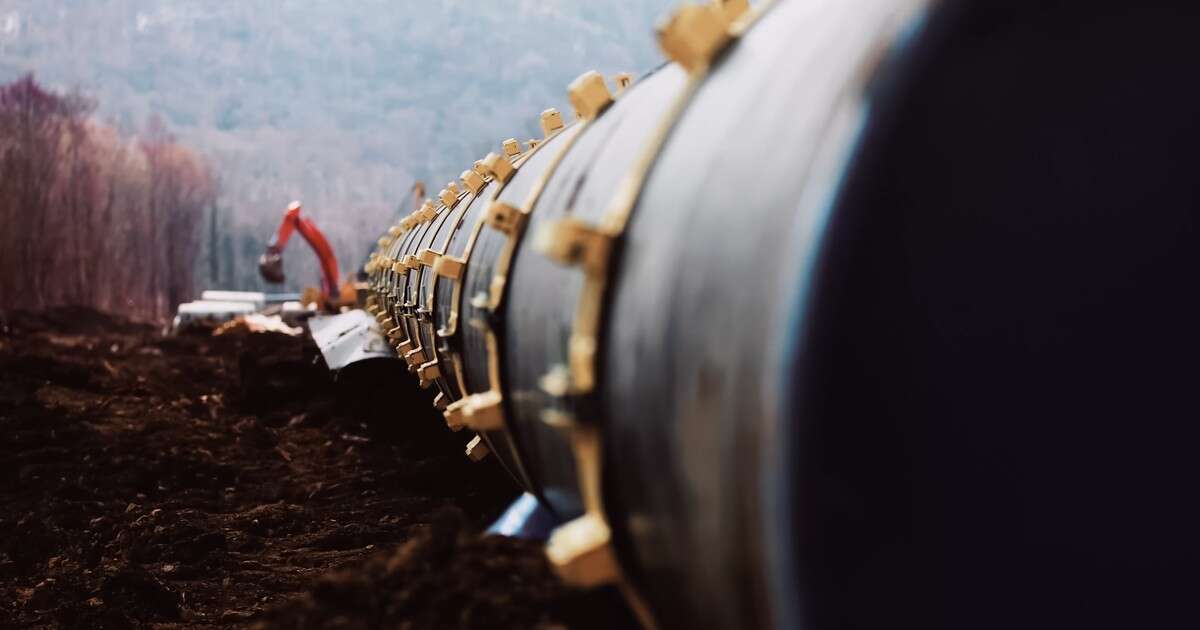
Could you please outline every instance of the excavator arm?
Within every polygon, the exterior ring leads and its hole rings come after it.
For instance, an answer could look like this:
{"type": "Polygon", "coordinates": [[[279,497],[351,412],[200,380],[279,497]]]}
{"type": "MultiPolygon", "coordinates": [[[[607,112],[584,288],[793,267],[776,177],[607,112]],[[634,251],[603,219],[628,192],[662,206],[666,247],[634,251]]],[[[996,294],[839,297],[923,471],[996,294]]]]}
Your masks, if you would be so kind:
{"type": "Polygon", "coordinates": [[[328,301],[339,296],[338,281],[338,268],[336,258],[331,247],[323,234],[314,223],[300,214],[301,206],[300,202],[292,202],[285,212],[277,233],[270,242],[259,261],[260,274],[269,283],[282,283],[285,279],[282,267],[282,254],[293,232],[298,232],[315,252],[320,263],[322,274],[322,299],[328,301]]]}

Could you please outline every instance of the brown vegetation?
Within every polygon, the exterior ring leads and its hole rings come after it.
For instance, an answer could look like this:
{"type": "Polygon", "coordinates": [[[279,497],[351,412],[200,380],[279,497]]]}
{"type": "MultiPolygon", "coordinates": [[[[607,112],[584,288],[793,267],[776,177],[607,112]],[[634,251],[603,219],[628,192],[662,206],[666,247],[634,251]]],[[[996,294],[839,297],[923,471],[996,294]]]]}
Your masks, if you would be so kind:
{"type": "Polygon", "coordinates": [[[199,244],[199,226],[216,197],[217,184],[209,166],[203,159],[177,143],[159,119],[152,117],[144,132],[132,139],[92,119],[93,102],[78,94],[61,95],[42,88],[31,75],[0,87],[0,307],[39,309],[54,305],[88,305],[150,319],[161,319],[192,292],[193,266],[199,244]]]}

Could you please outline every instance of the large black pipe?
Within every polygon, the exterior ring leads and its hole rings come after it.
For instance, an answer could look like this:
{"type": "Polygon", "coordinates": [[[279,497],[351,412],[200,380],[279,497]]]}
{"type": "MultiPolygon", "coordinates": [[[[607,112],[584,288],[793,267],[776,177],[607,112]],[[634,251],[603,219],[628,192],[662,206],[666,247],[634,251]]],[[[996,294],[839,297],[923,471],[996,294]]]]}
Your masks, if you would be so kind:
{"type": "Polygon", "coordinates": [[[409,327],[427,351],[414,366],[442,391],[448,422],[476,429],[519,481],[571,523],[550,543],[550,557],[575,584],[618,582],[642,612],[664,627],[954,627],[1195,625],[1189,574],[1200,553],[1189,493],[1197,479],[1195,357],[1200,355],[1200,302],[1191,286],[1200,262],[1196,221],[1200,99],[1195,83],[1198,15],[1191,5],[783,0],[731,19],[738,3],[681,12],[660,35],[672,62],[642,77],[610,103],[587,76],[571,89],[581,118],[529,148],[481,164],[484,186],[411,221],[372,264],[373,308],[391,328],[409,327]],[[445,263],[432,256],[400,275],[396,266],[449,236],[445,263]],[[420,239],[424,226],[449,213],[433,239],[420,239]]]}

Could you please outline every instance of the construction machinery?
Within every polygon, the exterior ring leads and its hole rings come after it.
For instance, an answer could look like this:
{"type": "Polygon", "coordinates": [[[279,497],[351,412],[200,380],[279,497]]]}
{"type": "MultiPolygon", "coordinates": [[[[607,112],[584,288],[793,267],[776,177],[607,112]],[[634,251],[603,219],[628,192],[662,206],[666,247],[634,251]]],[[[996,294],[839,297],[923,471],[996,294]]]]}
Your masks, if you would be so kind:
{"type": "Polygon", "coordinates": [[[217,290],[207,290],[202,293],[201,299],[179,305],[170,330],[177,332],[198,325],[211,325],[263,315],[270,317],[279,316],[280,324],[296,325],[313,315],[314,309],[329,313],[337,313],[357,302],[357,287],[353,281],[339,282],[337,261],[331,246],[323,234],[310,219],[301,215],[301,203],[295,200],[287,208],[277,231],[258,260],[261,278],[270,283],[279,284],[285,281],[282,254],[294,232],[298,232],[310,246],[317,256],[322,275],[320,287],[308,287],[298,294],[271,294],[259,292],[217,290]]]}
{"type": "Polygon", "coordinates": [[[1200,352],[1200,296],[1189,289],[1200,263],[1195,167],[1200,161],[1194,37],[1200,18],[1154,4],[1056,3],[792,0],[755,4],[733,0],[683,6],[658,27],[658,40],[669,62],[637,79],[586,72],[567,88],[575,117],[542,111],[540,139],[506,141],[389,230],[368,263],[368,309],[454,430],[471,431],[470,458],[494,457],[562,523],[547,542],[547,557],[565,581],[581,587],[616,585],[648,626],[692,628],[1124,626],[1179,626],[1194,618],[1186,579],[1200,556],[1195,511],[1185,505],[1197,479],[1194,359],[1200,352]]]}
{"type": "Polygon", "coordinates": [[[269,283],[280,284],[285,281],[282,254],[294,232],[298,232],[317,256],[322,276],[319,290],[307,289],[302,295],[302,303],[315,303],[327,311],[336,312],[342,306],[350,305],[356,302],[355,288],[352,283],[341,283],[339,279],[337,259],[326,237],[309,218],[301,215],[302,204],[294,200],[287,208],[277,231],[259,260],[260,276],[269,283]]]}

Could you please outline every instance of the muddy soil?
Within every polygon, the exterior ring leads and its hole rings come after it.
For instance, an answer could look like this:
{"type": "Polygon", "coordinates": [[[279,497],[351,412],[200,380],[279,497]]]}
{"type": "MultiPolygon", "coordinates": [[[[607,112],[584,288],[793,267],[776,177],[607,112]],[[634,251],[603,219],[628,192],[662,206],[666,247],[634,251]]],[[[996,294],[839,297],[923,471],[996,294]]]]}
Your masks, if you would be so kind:
{"type": "Polygon", "coordinates": [[[479,534],[517,493],[494,462],[470,463],[463,454],[464,437],[449,432],[424,397],[395,366],[370,368],[361,379],[331,380],[310,341],[278,334],[163,337],[154,328],[86,310],[61,309],[42,314],[0,313],[0,627],[127,628],[255,627],[260,628],[442,628],[627,627],[631,621],[612,593],[576,593],[555,581],[536,543],[479,534]]]}

